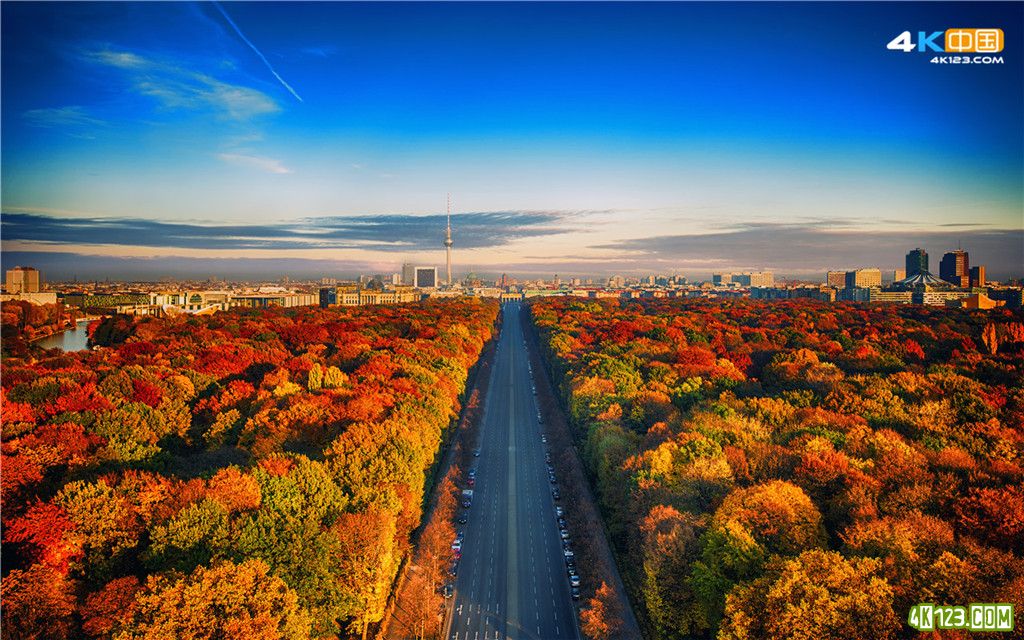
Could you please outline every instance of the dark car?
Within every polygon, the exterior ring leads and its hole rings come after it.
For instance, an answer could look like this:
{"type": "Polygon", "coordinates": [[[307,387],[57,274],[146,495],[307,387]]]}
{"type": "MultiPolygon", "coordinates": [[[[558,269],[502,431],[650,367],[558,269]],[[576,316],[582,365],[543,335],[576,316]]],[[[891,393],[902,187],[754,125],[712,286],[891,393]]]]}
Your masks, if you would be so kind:
{"type": "Polygon", "coordinates": [[[471,501],[467,499],[462,501],[462,506],[465,508],[469,508],[471,505],[471,501]]]}
{"type": "Polygon", "coordinates": [[[442,593],[444,598],[451,598],[454,592],[454,588],[452,584],[446,583],[442,588],[442,593]]]}
{"type": "Polygon", "coordinates": [[[476,449],[474,449],[473,454],[474,457],[479,457],[481,452],[482,451],[478,448],[476,449]]]}
{"type": "Polygon", "coordinates": [[[580,598],[580,591],[579,587],[572,587],[571,590],[573,600],[579,600],[580,598]]]}
{"type": "Polygon", "coordinates": [[[466,513],[462,513],[458,519],[458,523],[461,524],[466,524],[468,519],[466,513]]]}
{"type": "Polygon", "coordinates": [[[580,580],[579,575],[575,573],[569,577],[570,583],[571,586],[577,588],[580,586],[580,580]]]}

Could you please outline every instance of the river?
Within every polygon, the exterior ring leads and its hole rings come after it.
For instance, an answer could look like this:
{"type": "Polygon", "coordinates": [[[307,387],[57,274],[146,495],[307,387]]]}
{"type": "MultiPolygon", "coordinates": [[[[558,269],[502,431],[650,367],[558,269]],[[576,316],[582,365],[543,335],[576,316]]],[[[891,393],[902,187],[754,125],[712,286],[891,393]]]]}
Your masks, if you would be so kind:
{"type": "Polygon", "coordinates": [[[80,351],[88,349],[87,343],[88,335],[88,325],[91,320],[79,320],[75,327],[39,340],[35,344],[45,349],[49,349],[58,348],[66,352],[80,351]]]}

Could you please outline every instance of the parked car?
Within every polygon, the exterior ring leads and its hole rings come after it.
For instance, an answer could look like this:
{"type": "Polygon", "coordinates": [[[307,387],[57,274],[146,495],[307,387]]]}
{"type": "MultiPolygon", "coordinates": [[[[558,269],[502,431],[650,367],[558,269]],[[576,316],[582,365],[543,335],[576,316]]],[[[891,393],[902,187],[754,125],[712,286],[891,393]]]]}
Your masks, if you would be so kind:
{"type": "Polygon", "coordinates": [[[466,513],[462,513],[458,519],[457,522],[460,524],[466,524],[468,520],[468,518],[466,513]]]}
{"type": "Polygon", "coordinates": [[[572,599],[575,600],[579,600],[580,598],[580,591],[579,587],[572,587],[571,589],[572,599]]]}
{"type": "Polygon", "coordinates": [[[447,599],[452,597],[454,593],[454,586],[450,583],[445,583],[442,588],[442,593],[443,597],[447,599]]]}
{"type": "Polygon", "coordinates": [[[556,516],[561,517],[565,516],[564,515],[564,511],[563,507],[559,506],[555,507],[556,516]]]}
{"type": "Polygon", "coordinates": [[[571,587],[580,587],[580,580],[579,575],[575,573],[569,577],[571,587]]]}
{"type": "Polygon", "coordinates": [[[473,455],[475,457],[479,457],[481,452],[480,448],[476,448],[475,450],[474,448],[473,455]]]}
{"type": "Polygon", "coordinates": [[[461,550],[461,540],[457,539],[451,544],[451,548],[453,551],[460,552],[461,550]]]}

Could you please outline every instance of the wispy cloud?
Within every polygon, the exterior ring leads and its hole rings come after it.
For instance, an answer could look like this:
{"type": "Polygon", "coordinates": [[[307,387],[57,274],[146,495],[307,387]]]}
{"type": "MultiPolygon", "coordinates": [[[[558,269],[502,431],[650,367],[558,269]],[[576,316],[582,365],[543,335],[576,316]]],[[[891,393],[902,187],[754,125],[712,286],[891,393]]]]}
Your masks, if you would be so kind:
{"type": "Polygon", "coordinates": [[[318,46],[306,47],[301,50],[302,53],[311,56],[321,58],[330,58],[338,52],[338,48],[333,45],[322,45],[318,46]]]}
{"type": "MultiPolygon", "coordinates": [[[[5,209],[2,216],[2,236],[4,240],[51,244],[149,246],[165,248],[238,250],[245,249],[295,250],[314,249],[361,249],[390,252],[403,251],[438,250],[444,235],[445,216],[441,214],[429,215],[394,214],[390,215],[306,218],[279,224],[261,225],[209,225],[162,222],[142,219],[89,217],[63,218],[5,209]]],[[[452,216],[456,247],[465,249],[498,247],[519,239],[553,235],[569,231],[569,212],[503,211],[456,214],[452,216]]]]}
{"type": "Polygon", "coordinates": [[[66,106],[64,107],[34,109],[24,112],[22,116],[28,124],[38,127],[94,126],[104,124],[102,120],[90,116],[83,106],[66,106]]]}
{"type": "Polygon", "coordinates": [[[223,81],[209,75],[151,58],[132,51],[104,49],[87,53],[85,57],[93,62],[123,70],[127,74],[134,90],[140,94],[157,99],[165,108],[212,111],[230,120],[243,121],[280,111],[280,107],[271,97],[256,89],[223,81]]]}
{"type": "Polygon", "coordinates": [[[270,72],[279,82],[282,86],[290,92],[300,103],[304,101],[298,94],[280,75],[273,67],[260,50],[248,39],[223,8],[219,2],[214,2],[214,4],[239,37],[243,40],[262,61],[270,72]]]}
{"type": "Polygon", "coordinates": [[[292,173],[281,161],[274,159],[265,157],[233,153],[220,153],[217,158],[227,163],[256,169],[269,173],[276,174],[287,174],[292,173]]]}
{"type": "Polygon", "coordinates": [[[748,223],[731,226],[720,232],[670,235],[632,239],[597,245],[593,249],[609,250],[644,264],[652,264],[684,258],[703,261],[710,266],[726,259],[725,267],[734,269],[767,268],[791,272],[837,268],[876,266],[883,268],[901,265],[906,251],[918,245],[938,255],[961,244],[972,252],[972,263],[988,264],[991,270],[1018,270],[1024,262],[1024,229],[961,228],[957,230],[873,230],[842,223],[837,227],[829,221],[809,221],[805,223],[748,223]]]}

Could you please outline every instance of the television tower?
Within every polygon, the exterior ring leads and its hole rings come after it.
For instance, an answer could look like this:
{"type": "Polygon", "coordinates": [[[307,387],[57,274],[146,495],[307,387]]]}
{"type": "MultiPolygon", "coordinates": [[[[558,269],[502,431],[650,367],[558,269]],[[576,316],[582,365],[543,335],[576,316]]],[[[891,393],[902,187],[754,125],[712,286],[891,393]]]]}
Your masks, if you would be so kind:
{"type": "Polygon", "coordinates": [[[452,250],[453,242],[451,232],[451,203],[450,192],[447,195],[447,219],[446,236],[443,244],[446,250],[446,267],[447,283],[449,287],[452,285],[452,250]]]}

